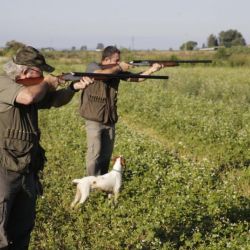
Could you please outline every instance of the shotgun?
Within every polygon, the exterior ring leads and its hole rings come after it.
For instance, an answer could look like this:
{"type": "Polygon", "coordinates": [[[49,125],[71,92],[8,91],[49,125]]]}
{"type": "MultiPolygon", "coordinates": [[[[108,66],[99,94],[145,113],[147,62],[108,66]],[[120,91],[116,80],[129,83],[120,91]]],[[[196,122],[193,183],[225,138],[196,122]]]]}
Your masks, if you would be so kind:
{"type": "Polygon", "coordinates": [[[125,80],[130,78],[135,79],[143,78],[144,79],[166,79],[170,78],[168,76],[154,75],[146,75],[136,74],[128,72],[123,72],[115,74],[95,73],[75,72],[71,72],[69,73],[63,73],[59,78],[65,81],[77,81],[81,79],[82,77],[86,76],[92,78],[93,78],[96,80],[101,80],[118,79],[125,80]]]}
{"type": "MultiPolygon", "coordinates": [[[[68,73],[62,73],[61,75],[57,76],[60,80],[67,81],[78,81],[83,77],[88,77],[92,78],[96,80],[100,80],[105,81],[111,79],[118,79],[125,80],[130,78],[133,79],[141,79],[139,78],[148,79],[167,79],[170,77],[163,75],[165,76],[157,75],[147,75],[135,74],[128,72],[123,72],[115,74],[96,73],[76,72],[70,72],[68,73]]],[[[27,86],[41,83],[44,79],[43,77],[36,77],[38,78],[34,78],[18,79],[16,82],[23,85],[27,86]]]]}
{"type": "Polygon", "coordinates": [[[129,62],[129,64],[133,66],[151,66],[155,63],[158,63],[164,65],[166,67],[173,67],[178,66],[183,63],[188,64],[192,64],[203,63],[207,64],[208,63],[212,63],[212,60],[134,60],[129,62]]]}

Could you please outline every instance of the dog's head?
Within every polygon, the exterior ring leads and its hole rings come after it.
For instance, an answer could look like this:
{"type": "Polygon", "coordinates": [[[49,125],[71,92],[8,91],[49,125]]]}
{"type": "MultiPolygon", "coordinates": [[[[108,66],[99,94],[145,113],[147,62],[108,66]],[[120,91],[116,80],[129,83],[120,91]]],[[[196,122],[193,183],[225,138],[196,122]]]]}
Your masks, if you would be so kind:
{"type": "Polygon", "coordinates": [[[126,165],[126,161],[124,157],[121,155],[120,156],[116,156],[111,159],[112,161],[112,165],[114,165],[117,160],[120,160],[120,163],[123,169],[124,169],[126,165]]]}

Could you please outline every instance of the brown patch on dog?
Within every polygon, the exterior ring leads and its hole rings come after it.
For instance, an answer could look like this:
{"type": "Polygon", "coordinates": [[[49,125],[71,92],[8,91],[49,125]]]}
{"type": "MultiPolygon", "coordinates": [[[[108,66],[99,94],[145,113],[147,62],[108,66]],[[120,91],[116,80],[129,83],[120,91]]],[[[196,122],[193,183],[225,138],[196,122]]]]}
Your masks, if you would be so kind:
{"type": "Polygon", "coordinates": [[[121,156],[116,156],[112,157],[111,161],[112,163],[112,165],[114,165],[117,159],[120,158],[121,158],[121,164],[123,168],[125,168],[126,162],[125,158],[124,157],[120,155],[121,156]]]}
{"type": "Polygon", "coordinates": [[[115,163],[115,162],[118,157],[119,156],[115,156],[111,158],[112,167],[115,163]]]}
{"type": "Polygon", "coordinates": [[[121,164],[124,169],[126,165],[126,161],[125,158],[121,157],[121,164]]]}

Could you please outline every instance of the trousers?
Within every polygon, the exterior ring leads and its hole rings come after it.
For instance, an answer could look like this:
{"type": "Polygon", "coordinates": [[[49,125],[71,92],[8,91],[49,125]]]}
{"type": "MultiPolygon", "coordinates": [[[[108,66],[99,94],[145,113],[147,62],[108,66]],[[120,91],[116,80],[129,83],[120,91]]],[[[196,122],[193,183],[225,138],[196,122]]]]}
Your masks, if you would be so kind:
{"type": "Polygon", "coordinates": [[[86,168],[88,176],[93,176],[102,175],[108,172],[110,160],[113,152],[115,137],[115,124],[107,125],[97,122],[86,120],[87,147],[86,162],[86,168]]]}
{"type": "Polygon", "coordinates": [[[29,245],[31,232],[34,226],[35,220],[35,209],[37,196],[36,179],[35,175],[31,172],[23,174],[18,173],[10,171],[0,166],[0,249],[17,250],[27,250],[29,245]]]}

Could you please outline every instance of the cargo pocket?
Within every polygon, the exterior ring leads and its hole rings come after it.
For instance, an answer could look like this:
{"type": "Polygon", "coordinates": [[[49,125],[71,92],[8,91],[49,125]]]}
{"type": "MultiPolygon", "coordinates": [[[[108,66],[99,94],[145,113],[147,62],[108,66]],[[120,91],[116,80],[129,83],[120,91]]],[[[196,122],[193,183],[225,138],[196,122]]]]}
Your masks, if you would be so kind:
{"type": "Polygon", "coordinates": [[[0,149],[0,153],[2,154],[2,166],[9,170],[16,171],[21,171],[25,169],[31,162],[31,152],[33,145],[30,141],[26,141],[22,140],[5,138],[3,141],[3,145],[0,149]]]}
{"type": "Polygon", "coordinates": [[[5,210],[5,205],[4,201],[0,201],[0,224],[4,223],[3,222],[5,210]]]}

